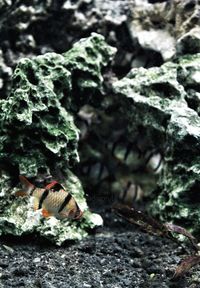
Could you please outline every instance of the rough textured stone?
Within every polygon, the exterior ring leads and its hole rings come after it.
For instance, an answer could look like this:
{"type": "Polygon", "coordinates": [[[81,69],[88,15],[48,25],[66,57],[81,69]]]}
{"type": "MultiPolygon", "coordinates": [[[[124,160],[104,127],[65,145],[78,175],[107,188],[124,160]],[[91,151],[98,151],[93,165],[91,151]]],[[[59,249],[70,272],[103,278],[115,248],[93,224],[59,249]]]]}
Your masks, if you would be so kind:
{"type": "Polygon", "coordinates": [[[95,35],[90,38],[74,45],[73,49],[65,54],[61,55],[53,53],[49,53],[32,59],[25,58],[20,61],[13,75],[13,87],[9,99],[1,101],[2,122],[1,123],[1,158],[8,158],[13,165],[16,163],[19,165],[19,172],[25,174],[29,177],[33,177],[41,170],[44,172],[48,159],[52,157],[54,169],[57,169],[60,165],[58,159],[66,162],[65,167],[69,161],[72,165],[77,159],[77,151],[78,131],[74,125],[72,116],[68,111],[77,109],[75,104],[80,105],[85,92],[90,96],[102,88],[102,84],[101,67],[105,66],[107,61],[109,61],[114,50],[104,44],[103,37],[95,35]]]}
{"type": "Polygon", "coordinates": [[[0,12],[0,47],[2,50],[2,60],[0,70],[0,78],[3,83],[0,87],[1,98],[6,98],[10,91],[11,76],[14,69],[19,60],[24,57],[31,57],[49,52],[62,53],[69,50],[75,42],[82,38],[87,37],[93,32],[99,33],[105,36],[108,43],[119,48],[118,56],[114,64],[116,68],[129,65],[125,60],[122,66],[122,59],[125,59],[130,45],[130,39],[127,39],[126,34],[127,29],[125,23],[128,17],[130,9],[132,5],[132,0],[124,0],[118,1],[106,0],[81,0],[73,1],[75,0],[59,1],[52,0],[44,1],[31,0],[27,1],[19,1],[12,3],[14,1],[1,1],[0,12]]]}
{"type": "MultiPolygon", "coordinates": [[[[178,0],[172,1],[154,1],[143,0],[141,1],[136,1],[131,10],[132,12],[131,17],[129,17],[128,28],[133,41],[138,43],[142,48],[146,50],[158,52],[161,56],[164,61],[171,59],[177,54],[182,55],[186,53],[192,53],[192,54],[200,52],[199,47],[199,14],[200,8],[198,0],[190,0],[182,1],[178,0]]],[[[145,67],[144,57],[139,61],[133,62],[131,67],[141,66],[141,62],[145,67]]]]}
{"type": "Polygon", "coordinates": [[[25,232],[39,231],[41,235],[45,235],[55,240],[59,244],[67,238],[79,238],[87,233],[82,228],[94,225],[95,220],[91,214],[86,211],[79,228],[76,224],[65,225],[53,218],[43,221],[38,213],[29,212],[31,204],[27,207],[27,201],[19,199],[10,199],[13,189],[8,187],[9,179],[6,174],[10,173],[10,178],[16,180],[17,175],[21,174],[35,179],[47,177],[48,181],[52,178],[62,181],[77,200],[83,210],[87,208],[82,189],[76,178],[67,168],[71,167],[78,159],[77,149],[78,137],[78,130],[74,124],[72,115],[69,111],[76,111],[87,91],[88,99],[101,91],[103,78],[100,71],[111,59],[116,49],[107,45],[101,35],[93,34],[92,36],[75,44],[71,50],[61,55],[54,53],[50,53],[30,59],[24,58],[19,62],[13,75],[13,86],[9,97],[5,100],[1,100],[1,141],[0,158],[2,165],[2,177],[1,185],[6,187],[2,191],[1,207],[4,211],[1,215],[1,233],[11,233],[19,235],[25,232]],[[6,202],[10,200],[10,205],[5,207],[6,202]],[[16,175],[11,175],[14,169],[16,175]]]}
{"type": "Polygon", "coordinates": [[[178,55],[191,54],[199,53],[200,51],[200,28],[198,27],[192,29],[187,33],[183,35],[183,36],[178,39],[176,46],[177,53],[178,55]]]}
{"type": "Polygon", "coordinates": [[[200,119],[196,111],[189,107],[187,100],[187,87],[198,93],[199,89],[198,79],[199,71],[199,64],[200,54],[193,56],[187,56],[177,59],[176,63],[167,63],[158,68],[143,69],[145,68],[134,69],[123,79],[114,84],[114,89],[118,93],[121,104],[122,113],[126,116],[128,127],[128,131],[130,138],[139,137],[144,137],[149,147],[153,147],[161,149],[165,155],[164,162],[164,170],[159,179],[158,187],[154,196],[154,201],[151,207],[151,212],[163,219],[168,220],[172,220],[190,228],[196,232],[200,232],[199,197],[199,170],[200,128],[200,119]]]}
{"type": "Polygon", "coordinates": [[[150,2],[146,0],[144,1],[135,1],[135,5],[133,6],[132,11],[131,21],[129,21],[128,25],[130,33],[134,42],[138,42],[139,45],[144,49],[149,51],[154,51],[160,54],[165,62],[167,60],[174,56],[176,51],[175,46],[176,41],[172,31],[173,31],[173,26],[169,25],[165,18],[166,12],[170,12],[170,7],[165,3],[158,3],[154,4],[148,3],[150,2]]]}
{"type": "Polygon", "coordinates": [[[199,26],[200,21],[199,16],[200,4],[198,0],[187,0],[185,1],[177,0],[175,1],[171,1],[170,6],[170,12],[167,16],[169,20],[175,19],[175,28],[176,36],[177,38],[181,37],[186,33],[187,33],[192,29],[199,26]]]}
{"type": "Polygon", "coordinates": [[[105,36],[109,44],[113,45],[118,48],[117,56],[113,63],[113,70],[118,74],[123,76],[133,67],[143,66],[148,67],[160,65],[174,55],[175,51],[176,40],[195,27],[199,25],[199,18],[198,16],[199,6],[198,0],[174,1],[122,0],[114,1],[110,0],[58,1],[52,0],[39,2],[35,0],[31,0],[23,2],[2,1],[0,8],[1,23],[0,32],[0,45],[2,53],[0,72],[0,86],[1,98],[5,98],[9,94],[11,77],[13,71],[19,59],[23,57],[31,57],[49,52],[61,53],[71,48],[73,43],[81,38],[89,36],[92,30],[105,36]]]}

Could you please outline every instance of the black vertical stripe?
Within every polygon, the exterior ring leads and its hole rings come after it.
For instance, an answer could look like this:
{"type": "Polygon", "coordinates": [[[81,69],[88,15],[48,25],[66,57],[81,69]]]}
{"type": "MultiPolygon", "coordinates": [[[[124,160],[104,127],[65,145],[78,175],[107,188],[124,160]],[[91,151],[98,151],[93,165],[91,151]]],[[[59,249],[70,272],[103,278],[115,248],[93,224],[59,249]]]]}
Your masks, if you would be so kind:
{"type": "Polygon", "coordinates": [[[88,121],[84,119],[84,121],[81,117],[81,119],[83,122],[83,124],[84,122],[87,128],[89,127],[89,125],[88,121]]]}
{"type": "Polygon", "coordinates": [[[157,165],[153,170],[155,172],[159,169],[161,164],[162,164],[162,159],[163,161],[162,157],[163,156],[161,156],[159,161],[157,165]]]}
{"type": "Polygon", "coordinates": [[[124,158],[124,160],[125,162],[128,156],[131,151],[132,147],[132,143],[128,143],[128,144],[125,151],[124,158]]]}
{"type": "Polygon", "coordinates": [[[103,163],[100,163],[100,167],[97,179],[100,180],[101,180],[101,177],[103,173],[104,165],[103,163]]]}
{"type": "Polygon", "coordinates": [[[148,164],[151,159],[156,153],[156,151],[154,150],[151,152],[150,153],[146,159],[145,164],[145,165],[149,165],[148,164]]]}
{"type": "Polygon", "coordinates": [[[117,145],[121,142],[120,138],[119,140],[115,141],[113,144],[111,148],[111,152],[112,156],[116,156],[114,155],[115,151],[116,147],[117,149],[117,145]]]}
{"type": "Polygon", "coordinates": [[[92,165],[88,165],[86,174],[87,174],[88,177],[90,174],[92,165]]]}
{"type": "Polygon", "coordinates": [[[38,209],[41,209],[42,207],[43,201],[45,200],[49,193],[49,190],[45,190],[42,195],[39,202],[39,205],[38,209]]]}
{"type": "Polygon", "coordinates": [[[134,148],[135,150],[138,154],[138,158],[141,158],[144,152],[141,150],[137,143],[132,144],[134,145],[134,148]]]}
{"type": "Polygon", "coordinates": [[[70,201],[72,197],[71,194],[68,194],[65,198],[58,211],[59,214],[69,202],[70,201]]]}
{"type": "Polygon", "coordinates": [[[32,196],[34,191],[36,190],[36,187],[34,186],[31,191],[30,194],[30,196],[32,196]]]}
{"type": "Polygon", "coordinates": [[[122,198],[121,196],[119,200],[121,200],[123,202],[124,201],[127,194],[127,192],[131,185],[131,181],[128,181],[127,185],[124,190],[123,193],[122,198]]]}

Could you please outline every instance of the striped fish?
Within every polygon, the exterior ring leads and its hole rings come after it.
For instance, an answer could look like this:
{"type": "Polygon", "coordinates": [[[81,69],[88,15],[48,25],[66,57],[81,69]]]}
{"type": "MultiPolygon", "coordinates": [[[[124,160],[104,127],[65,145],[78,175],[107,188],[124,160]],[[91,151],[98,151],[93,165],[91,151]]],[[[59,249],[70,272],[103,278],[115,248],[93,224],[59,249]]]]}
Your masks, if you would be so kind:
{"type": "Polygon", "coordinates": [[[82,167],[82,171],[83,175],[84,175],[93,180],[97,180],[95,181],[98,182],[105,179],[109,174],[109,172],[107,168],[103,162],[97,162],[90,165],[87,165],[82,167]]]}
{"type": "Polygon", "coordinates": [[[78,205],[72,195],[65,190],[63,186],[56,181],[54,181],[46,186],[45,188],[38,188],[32,184],[23,176],[19,176],[20,181],[22,185],[22,190],[15,193],[16,196],[34,196],[34,210],[42,209],[42,215],[47,218],[48,217],[53,216],[59,219],[69,218],[72,219],[79,219],[83,213],[80,209],[78,205]]]}
{"type": "Polygon", "coordinates": [[[144,143],[130,142],[125,141],[121,136],[119,139],[112,144],[111,148],[111,152],[112,156],[113,156],[129,166],[135,166],[135,172],[141,168],[139,167],[144,167],[146,168],[148,172],[155,174],[159,174],[161,171],[163,167],[163,157],[161,153],[156,149],[148,149],[144,145],[144,143]]]}
{"type": "Polygon", "coordinates": [[[163,167],[163,157],[158,151],[154,150],[152,151],[147,151],[145,155],[145,165],[148,171],[154,174],[159,174],[161,171],[163,167]]]}
{"type": "Polygon", "coordinates": [[[137,143],[132,142],[128,142],[121,137],[119,139],[112,144],[111,148],[111,152],[112,156],[117,157],[115,158],[120,158],[120,160],[126,161],[128,158],[130,154],[130,153],[134,153],[136,157],[136,154],[138,158],[141,158],[142,152],[138,146],[137,147],[137,143]]]}
{"type": "Polygon", "coordinates": [[[131,207],[135,204],[133,203],[136,202],[142,199],[144,193],[143,192],[143,191],[139,185],[135,184],[130,181],[129,180],[124,190],[119,194],[118,201],[131,207]]]}

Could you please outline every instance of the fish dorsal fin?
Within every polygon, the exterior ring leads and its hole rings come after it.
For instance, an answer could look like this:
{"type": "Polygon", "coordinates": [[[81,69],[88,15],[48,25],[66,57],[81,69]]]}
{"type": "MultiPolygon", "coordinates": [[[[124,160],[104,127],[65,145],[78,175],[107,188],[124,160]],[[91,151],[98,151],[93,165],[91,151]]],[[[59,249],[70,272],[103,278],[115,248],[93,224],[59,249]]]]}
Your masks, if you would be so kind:
{"type": "Polygon", "coordinates": [[[66,190],[65,189],[61,184],[56,181],[53,181],[45,187],[45,189],[52,190],[55,192],[62,190],[66,190]]]}

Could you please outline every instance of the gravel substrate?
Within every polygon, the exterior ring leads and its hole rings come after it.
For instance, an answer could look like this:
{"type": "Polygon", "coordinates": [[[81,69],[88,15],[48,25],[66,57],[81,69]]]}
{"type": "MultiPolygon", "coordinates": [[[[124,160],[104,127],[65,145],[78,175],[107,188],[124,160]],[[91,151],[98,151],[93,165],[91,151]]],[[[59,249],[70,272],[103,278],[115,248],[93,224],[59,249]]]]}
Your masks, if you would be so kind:
{"type": "Polygon", "coordinates": [[[177,281],[172,281],[171,278],[174,272],[176,266],[184,256],[185,252],[182,247],[170,240],[149,235],[140,231],[134,226],[125,222],[114,215],[109,211],[104,214],[105,222],[105,226],[97,230],[95,234],[91,235],[86,239],[80,242],[67,243],[62,247],[56,247],[44,239],[40,239],[35,235],[23,238],[16,238],[8,237],[1,239],[0,254],[0,287],[55,288],[98,288],[103,287],[107,288],[142,287],[163,288],[167,287],[174,288],[196,288],[200,287],[200,271],[199,267],[194,268],[185,276],[177,281]]]}

